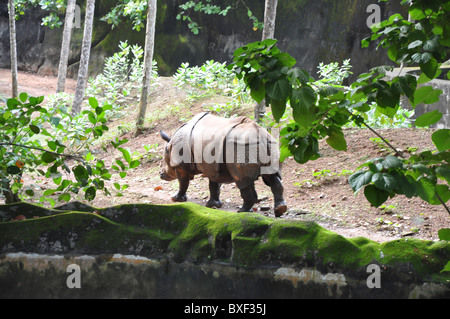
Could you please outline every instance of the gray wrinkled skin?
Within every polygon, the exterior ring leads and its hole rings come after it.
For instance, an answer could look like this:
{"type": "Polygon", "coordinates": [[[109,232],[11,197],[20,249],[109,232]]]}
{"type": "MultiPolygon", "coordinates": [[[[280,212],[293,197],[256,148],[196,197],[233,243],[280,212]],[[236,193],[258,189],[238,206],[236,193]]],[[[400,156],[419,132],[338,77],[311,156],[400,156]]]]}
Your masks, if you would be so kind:
{"type": "Polygon", "coordinates": [[[276,217],[281,216],[287,209],[283,196],[283,187],[281,181],[281,169],[279,165],[279,152],[277,142],[268,132],[253,121],[245,117],[231,118],[223,118],[207,113],[199,113],[187,123],[178,128],[172,137],[161,131],[161,136],[167,143],[164,149],[164,157],[161,163],[160,175],[161,179],[169,181],[179,179],[179,191],[172,197],[173,201],[182,202],[187,200],[186,193],[190,182],[196,174],[201,174],[209,179],[210,198],[205,206],[221,208],[222,204],[219,197],[221,184],[234,182],[240,191],[244,202],[239,211],[251,211],[258,198],[253,182],[261,176],[265,184],[270,187],[274,196],[274,212],[276,217]]]}

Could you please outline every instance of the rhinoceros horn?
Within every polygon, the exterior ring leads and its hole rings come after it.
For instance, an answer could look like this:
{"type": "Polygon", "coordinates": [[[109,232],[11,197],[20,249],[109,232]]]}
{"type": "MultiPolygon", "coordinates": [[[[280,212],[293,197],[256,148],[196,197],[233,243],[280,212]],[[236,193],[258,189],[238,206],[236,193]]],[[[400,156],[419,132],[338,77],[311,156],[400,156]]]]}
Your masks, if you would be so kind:
{"type": "Polygon", "coordinates": [[[171,139],[169,135],[166,133],[162,131],[160,131],[160,134],[163,140],[167,141],[165,142],[170,142],[171,139]]]}

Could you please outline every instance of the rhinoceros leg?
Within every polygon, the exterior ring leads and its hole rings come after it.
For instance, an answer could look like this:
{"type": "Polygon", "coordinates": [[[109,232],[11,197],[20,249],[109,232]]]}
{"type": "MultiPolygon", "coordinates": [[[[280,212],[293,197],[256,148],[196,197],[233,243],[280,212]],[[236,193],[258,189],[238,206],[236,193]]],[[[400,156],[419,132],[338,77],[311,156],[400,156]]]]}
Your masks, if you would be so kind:
{"type": "Polygon", "coordinates": [[[264,175],[262,176],[264,181],[267,185],[271,187],[272,192],[274,196],[274,203],[275,201],[274,209],[274,213],[276,217],[280,217],[282,214],[286,212],[287,208],[287,206],[284,200],[283,195],[284,188],[281,182],[280,176],[277,174],[273,174],[269,175],[264,175]]]}
{"type": "Polygon", "coordinates": [[[207,207],[212,207],[221,208],[223,204],[221,200],[220,202],[219,196],[220,198],[220,190],[221,184],[219,183],[213,182],[210,180],[209,182],[210,198],[206,204],[207,207]]]}
{"type": "Polygon", "coordinates": [[[172,196],[172,200],[176,202],[183,202],[187,201],[186,193],[188,188],[189,184],[191,178],[186,174],[180,173],[177,170],[177,176],[179,183],[179,188],[178,192],[174,195],[172,196]]]}
{"type": "Polygon", "coordinates": [[[257,201],[258,197],[255,188],[254,183],[251,183],[250,185],[244,188],[240,189],[241,197],[242,197],[244,201],[243,206],[239,208],[238,212],[246,212],[251,211],[251,210],[253,206],[257,201]]]}

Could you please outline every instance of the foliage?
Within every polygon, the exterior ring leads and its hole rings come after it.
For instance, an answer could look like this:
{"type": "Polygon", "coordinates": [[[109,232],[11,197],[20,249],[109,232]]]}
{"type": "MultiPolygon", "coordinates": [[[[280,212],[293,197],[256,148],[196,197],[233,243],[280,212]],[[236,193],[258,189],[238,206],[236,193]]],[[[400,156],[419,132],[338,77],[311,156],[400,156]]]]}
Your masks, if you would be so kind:
{"type": "Polygon", "coordinates": [[[100,19],[110,24],[111,24],[112,28],[117,27],[122,21],[122,17],[132,22],[134,30],[139,31],[145,27],[146,18],[147,14],[147,0],[120,0],[105,16],[100,19]]]}
{"type": "MultiPolygon", "coordinates": [[[[94,199],[98,191],[102,191],[108,195],[112,194],[106,183],[112,176],[111,170],[102,159],[96,157],[91,149],[92,142],[101,137],[107,130],[105,112],[112,107],[107,104],[100,106],[95,98],[89,98],[90,109],[83,111],[77,118],[72,118],[67,109],[59,108],[47,108],[41,105],[44,97],[32,97],[22,92],[17,99],[8,99],[6,105],[0,106],[0,164],[1,192],[6,196],[7,200],[12,198],[17,199],[26,195],[30,197],[36,196],[33,188],[25,188],[22,178],[23,174],[29,174],[34,178],[52,179],[55,188],[45,190],[40,198],[40,202],[49,201],[52,207],[56,202],[51,195],[58,195],[57,200],[67,202],[72,198],[72,194],[83,193],[85,199],[90,201],[94,199]]],[[[121,178],[125,177],[129,169],[137,167],[140,163],[132,159],[129,151],[121,147],[127,140],[115,140],[110,145],[122,153],[124,159],[117,159],[111,168],[118,173],[121,178]]],[[[114,188],[120,192],[128,187],[114,182],[114,188]]]]}
{"type": "MultiPolygon", "coordinates": [[[[119,50],[112,57],[108,57],[105,61],[103,72],[94,78],[89,78],[86,94],[90,96],[95,96],[100,100],[113,106],[111,112],[117,113],[122,108],[131,104],[136,97],[139,98],[143,74],[143,58],[144,50],[138,45],[129,45],[127,41],[119,43],[119,50]],[[133,90],[135,94],[130,94],[133,90]]],[[[152,69],[152,74],[151,81],[154,83],[158,75],[156,62],[154,59],[152,69]]],[[[108,114],[109,119],[114,114],[108,114]]]]}
{"type": "Polygon", "coordinates": [[[188,63],[181,64],[174,76],[177,86],[186,90],[188,94],[188,100],[194,100],[201,97],[210,96],[214,94],[218,94],[228,96],[233,99],[225,105],[216,105],[211,107],[210,110],[225,116],[230,116],[236,108],[242,104],[249,103],[251,98],[244,82],[237,79],[234,71],[227,68],[226,63],[221,63],[211,60],[206,62],[201,66],[194,66],[190,67],[188,63]]]}
{"type": "Polygon", "coordinates": [[[63,23],[59,18],[59,16],[66,7],[66,2],[63,0],[15,0],[16,16],[16,20],[20,15],[24,15],[27,8],[39,6],[43,10],[49,12],[48,15],[42,18],[42,24],[51,28],[55,27],[59,28],[63,23]]]}
{"type": "MultiPolygon", "coordinates": [[[[288,101],[292,109],[293,119],[281,132],[281,161],[291,155],[299,164],[319,158],[318,140],[325,138],[327,143],[336,150],[345,151],[348,146],[341,128],[352,121],[358,126],[365,125],[363,117],[359,114],[368,112],[372,109],[371,105],[376,105],[376,114],[382,114],[392,119],[400,109],[400,97],[405,96],[414,108],[421,103],[430,104],[438,101],[441,91],[429,86],[417,87],[438,75],[439,63],[446,55],[445,48],[450,46],[450,35],[447,31],[449,23],[445,23],[450,6],[437,1],[437,5],[424,1],[403,1],[412,4],[410,10],[416,18],[423,16],[418,23],[409,22],[397,14],[374,26],[372,38],[362,41],[365,46],[369,40],[381,39],[380,46],[389,47],[389,57],[398,63],[418,63],[423,74],[417,79],[411,75],[399,75],[388,81],[385,76],[388,71],[393,71],[392,67],[380,66],[360,75],[349,87],[338,86],[332,81],[319,84],[304,70],[293,66],[297,63],[289,54],[282,52],[275,46],[276,40],[267,40],[250,44],[235,50],[233,63],[229,67],[235,69],[238,77],[244,80],[251,92],[251,96],[259,103],[265,98],[266,106],[270,106],[274,120],[279,121],[285,113],[288,101]]],[[[437,150],[433,152],[429,151],[414,155],[409,158],[388,157],[374,159],[362,166],[363,170],[357,172],[348,179],[355,193],[364,187],[364,195],[373,206],[380,206],[390,197],[400,194],[410,197],[417,196],[432,204],[443,204],[450,199],[449,181],[450,163],[450,130],[440,129],[433,134],[432,139],[437,150]]],[[[437,122],[442,116],[439,111],[431,111],[416,119],[416,126],[428,126],[437,122]]]]}
{"type": "MultiPolygon", "coordinates": [[[[182,20],[188,22],[188,26],[192,33],[198,34],[201,28],[198,23],[191,18],[191,11],[201,14],[211,15],[226,16],[231,9],[234,9],[229,5],[224,8],[218,5],[212,4],[212,0],[191,0],[184,3],[185,4],[180,4],[179,7],[182,11],[177,15],[177,20],[182,20]]],[[[256,16],[254,16],[251,10],[246,6],[244,1],[240,0],[233,1],[236,9],[240,2],[246,8],[248,17],[253,23],[253,30],[255,31],[263,28],[263,23],[259,22],[256,16]]]]}

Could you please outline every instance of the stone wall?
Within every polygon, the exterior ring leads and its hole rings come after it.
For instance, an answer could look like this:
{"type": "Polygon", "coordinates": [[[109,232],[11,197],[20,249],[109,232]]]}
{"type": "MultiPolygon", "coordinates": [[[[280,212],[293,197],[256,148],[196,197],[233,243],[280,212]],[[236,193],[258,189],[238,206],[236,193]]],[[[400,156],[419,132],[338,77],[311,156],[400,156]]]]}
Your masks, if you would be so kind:
{"type": "MultiPolygon", "coordinates": [[[[298,60],[298,66],[303,67],[314,75],[320,62],[338,62],[350,58],[354,67],[353,72],[359,74],[374,66],[389,63],[386,52],[376,49],[373,45],[368,49],[361,49],[360,41],[370,34],[366,21],[370,13],[366,12],[369,5],[374,3],[380,5],[382,18],[386,19],[392,14],[405,11],[398,3],[384,2],[380,3],[374,0],[329,0],[323,1],[305,0],[279,1],[277,15],[275,36],[278,40],[280,49],[289,53],[298,60]]],[[[175,19],[179,12],[179,1],[158,1],[158,15],[156,31],[155,55],[161,75],[171,75],[184,62],[188,62],[192,65],[198,65],[211,58],[219,62],[231,61],[234,50],[242,45],[261,39],[261,30],[253,31],[252,23],[248,18],[246,9],[241,6],[238,11],[230,11],[227,17],[208,16],[194,17],[202,27],[199,35],[193,35],[189,30],[186,23],[175,19]]],[[[19,69],[46,75],[56,75],[58,67],[62,29],[50,29],[41,25],[42,11],[30,10],[17,21],[17,33],[19,69]]],[[[132,43],[144,44],[144,31],[138,32],[132,31],[130,25],[123,25],[113,30],[99,18],[107,13],[114,1],[103,1],[96,4],[90,68],[91,75],[99,72],[102,68],[105,57],[112,55],[117,49],[119,42],[127,40],[132,43]]],[[[10,64],[9,45],[8,15],[5,3],[0,3],[0,67],[8,68],[10,64]]],[[[68,71],[70,76],[76,77],[81,45],[82,29],[74,29],[68,71]]],[[[263,0],[249,0],[245,3],[262,22],[263,20],[263,0]]]]}
{"type": "Polygon", "coordinates": [[[0,298],[259,298],[285,299],[296,298],[450,298],[450,272],[441,272],[450,258],[450,243],[407,239],[379,243],[363,238],[345,238],[321,227],[315,223],[276,220],[253,213],[232,213],[207,208],[191,203],[168,205],[131,204],[99,209],[74,202],[56,209],[47,209],[23,203],[0,206],[0,298]],[[73,265],[77,266],[80,288],[70,288],[67,283],[75,272],[73,265]]]}
{"type": "MultiPolygon", "coordinates": [[[[450,110],[449,106],[450,98],[450,81],[444,80],[434,79],[425,85],[432,85],[435,89],[439,89],[443,91],[438,102],[429,105],[421,104],[417,105],[414,111],[415,111],[414,118],[416,118],[428,112],[435,110],[439,110],[443,115],[440,121],[434,124],[430,127],[439,129],[444,128],[450,128],[450,110]]],[[[405,107],[411,109],[411,105],[405,105],[405,107]]]]}

